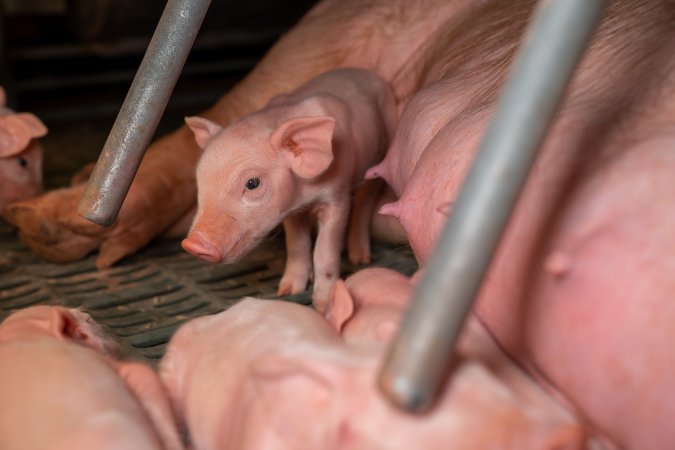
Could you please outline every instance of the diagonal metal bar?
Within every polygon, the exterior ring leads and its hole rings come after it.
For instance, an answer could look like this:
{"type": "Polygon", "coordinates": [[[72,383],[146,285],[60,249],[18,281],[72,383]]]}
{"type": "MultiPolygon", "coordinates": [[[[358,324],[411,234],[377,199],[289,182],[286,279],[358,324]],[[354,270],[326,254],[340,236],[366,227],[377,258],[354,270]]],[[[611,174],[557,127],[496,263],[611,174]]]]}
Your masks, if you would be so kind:
{"type": "Polygon", "coordinates": [[[149,143],[153,136],[208,9],[211,0],[169,0],[163,13],[136,75],[99,158],[77,210],[84,218],[101,225],[111,225],[117,216],[149,143]]]}
{"type": "Polygon", "coordinates": [[[437,396],[448,373],[452,357],[452,349],[469,311],[539,148],[563,98],[566,88],[602,14],[606,0],[542,0],[538,7],[498,105],[497,110],[483,139],[437,247],[432,255],[399,331],[390,348],[378,380],[379,387],[393,404],[410,411],[426,410],[437,396]]]}

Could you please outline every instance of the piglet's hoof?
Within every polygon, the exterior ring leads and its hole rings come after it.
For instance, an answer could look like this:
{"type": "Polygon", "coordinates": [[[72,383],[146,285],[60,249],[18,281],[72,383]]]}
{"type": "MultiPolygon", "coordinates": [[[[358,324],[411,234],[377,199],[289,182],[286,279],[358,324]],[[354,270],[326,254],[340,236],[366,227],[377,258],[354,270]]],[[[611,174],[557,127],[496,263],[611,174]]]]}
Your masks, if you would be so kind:
{"type": "Polygon", "coordinates": [[[75,205],[79,198],[79,192],[73,192],[69,189],[62,189],[50,192],[39,197],[11,204],[3,211],[2,217],[10,223],[19,229],[19,238],[36,253],[47,260],[55,262],[68,262],[81,259],[98,248],[102,239],[94,233],[82,234],[70,229],[63,224],[63,215],[75,210],[75,205]]]}
{"type": "Polygon", "coordinates": [[[306,275],[304,276],[298,276],[290,274],[288,275],[285,274],[281,280],[276,294],[280,296],[296,294],[304,291],[307,285],[308,280],[306,275]]]}

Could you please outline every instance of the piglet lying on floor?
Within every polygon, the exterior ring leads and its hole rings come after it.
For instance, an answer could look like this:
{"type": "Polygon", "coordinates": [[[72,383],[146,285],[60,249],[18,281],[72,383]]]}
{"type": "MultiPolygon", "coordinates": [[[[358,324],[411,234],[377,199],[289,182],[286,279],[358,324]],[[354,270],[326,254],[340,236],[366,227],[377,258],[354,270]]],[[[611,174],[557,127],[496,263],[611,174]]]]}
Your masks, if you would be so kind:
{"type": "MultiPolygon", "coordinates": [[[[482,329],[467,336],[463,356],[443,396],[434,410],[422,417],[405,415],[385,401],[375,388],[375,376],[381,361],[383,345],[375,345],[365,321],[354,327],[354,322],[364,310],[360,305],[351,320],[351,343],[345,342],[331,324],[310,308],[291,303],[248,298],[219,315],[195,319],[183,326],[174,336],[160,365],[160,373],[176,409],[184,417],[195,450],[236,449],[241,450],[398,449],[527,450],[587,448],[584,430],[563,408],[503,356],[484,361],[482,357],[498,350],[482,329]],[[367,345],[359,345],[358,335],[365,330],[367,345]]],[[[370,322],[377,327],[373,309],[370,322]]]]}
{"type": "MultiPolygon", "coordinates": [[[[587,436],[583,427],[566,408],[547,393],[529,376],[509,359],[479,321],[471,314],[456,345],[459,359],[448,385],[448,390],[440,400],[440,408],[451,406],[453,411],[461,412],[457,420],[466,433],[459,448],[514,448],[588,449],[616,448],[601,436],[603,443],[594,437],[587,436]],[[470,416],[475,413],[488,415],[493,421],[492,426],[483,427],[470,416]],[[449,395],[455,399],[446,404],[449,395]],[[524,427],[518,432],[518,424],[524,427]]],[[[349,345],[364,348],[380,348],[390,342],[396,331],[412,294],[413,281],[399,272],[383,268],[368,268],[355,273],[344,281],[338,280],[329,302],[327,319],[349,345]]]]}
{"type": "MultiPolygon", "coordinates": [[[[339,261],[350,208],[350,192],[362,180],[366,169],[381,159],[393,133],[396,113],[394,97],[388,85],[372,72],[361,69],[341,69],[319,75],[288,95],[277,96],[263,109],[247,116],[225,128],[209,120],[195,117],[186,119],[204,153],[197,167],[198,207],[193,227],[182,245],[188,252],[211,262],[234,262],[262,240],[283,220],[287,246],[287,263],[278,291],[280,295],[301,292],[306,286],[312,269],[310,222],[308,214],[316,215],[318,223],[318,233],[314,255],[314,306],[323,311],[332,286],[339,274],[339,261]]],[[[368,223],[350,232],[368,234],[368,223]]],[[[351,259],[368,261],[369,255],[363,255],[351,259]]],[[[372,208],[374,199],[361,202],[372,208]]],[[[353,241],[368,243],[368,238],[353,241]]],[[[370,212],[358,214],[370,218],[370,212]]]]}
{"type": "Polygon", "coordinates": [[[112,346],[102,335],[100,329],[86,313],[61,307],[37,306],[13,314],[0,325],[0,449],[23,450],[178,450],[183,448],[166,394],[155,372],[142,364],[117,361],[110,356],[112,346]]]}
{"type": "Polygon", "coordinates": [[[5,92],[0,86],[0,213],[10,203],[39,195],[42,191],[42,149],[36,138],[44,136],[47,132],[46,126],[34,115],[30,113],[16,113],[5,106],[5,92]]]}

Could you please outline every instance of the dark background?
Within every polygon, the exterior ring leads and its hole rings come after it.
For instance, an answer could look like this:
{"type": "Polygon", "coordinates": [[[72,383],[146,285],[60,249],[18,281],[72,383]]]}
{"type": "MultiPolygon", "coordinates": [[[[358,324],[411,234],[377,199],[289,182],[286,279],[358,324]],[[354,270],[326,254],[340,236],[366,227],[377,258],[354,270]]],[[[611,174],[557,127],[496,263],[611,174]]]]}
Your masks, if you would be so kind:
{"type": "MultiPolygon", "coordinates": [[[[142,59],[143,55],[166,4],[164,0],[0,0],[0,83],[7,91],[9,106],[15,110],[32,112],[44,121],[51,133],[42,141],[45,148],[45,184],[47,188],[63,186],[74,171],[85,163],[96,160],[142,59]]],[[[208,107],[249,71],[280,35],[292,27],[317,0],[212,0],[208,13],[156,133],[161,135],[179,126],[184,116],[194,114],[208,107]]]]}

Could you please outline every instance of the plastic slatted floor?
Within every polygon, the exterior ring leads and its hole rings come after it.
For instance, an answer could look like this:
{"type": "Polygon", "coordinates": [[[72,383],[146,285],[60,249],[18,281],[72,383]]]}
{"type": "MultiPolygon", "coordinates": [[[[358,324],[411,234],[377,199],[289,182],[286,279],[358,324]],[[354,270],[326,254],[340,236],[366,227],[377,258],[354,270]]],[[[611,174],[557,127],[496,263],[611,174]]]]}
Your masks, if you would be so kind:
{"type": "MultiPolygon", "coordinates": [[[[38,258],[18,240],[14,229],[0,220],[0,321],[15,310],[38,304],[61,305],[79,307],[88,312],[120,341],[122,356],[138,358],[154,363],[163,355],[167,341],[180,325],[191,318],[221,312],[245,296],[274,299],[279,298],[274,294],[283,270],[285,253],[281,236],[271,238],[239,263],[231,265],[216,265],[203,262],[182,251],[178,241],[156,242],[140,253],[124,260],[112,268],[100,271],[95,268],[93,255],[82,261],[64,264],[52,264],[38,258]]],[[[376,244],[373,250],[373,265],[391,268],[411,275],[417,266],[408,247],[376,244]]],[[[309,291],[281,299],[308,305],[310,301],[309,291]]],[[[343,262],[342,273],[343,277],[359,268],[343,262]]]]}

